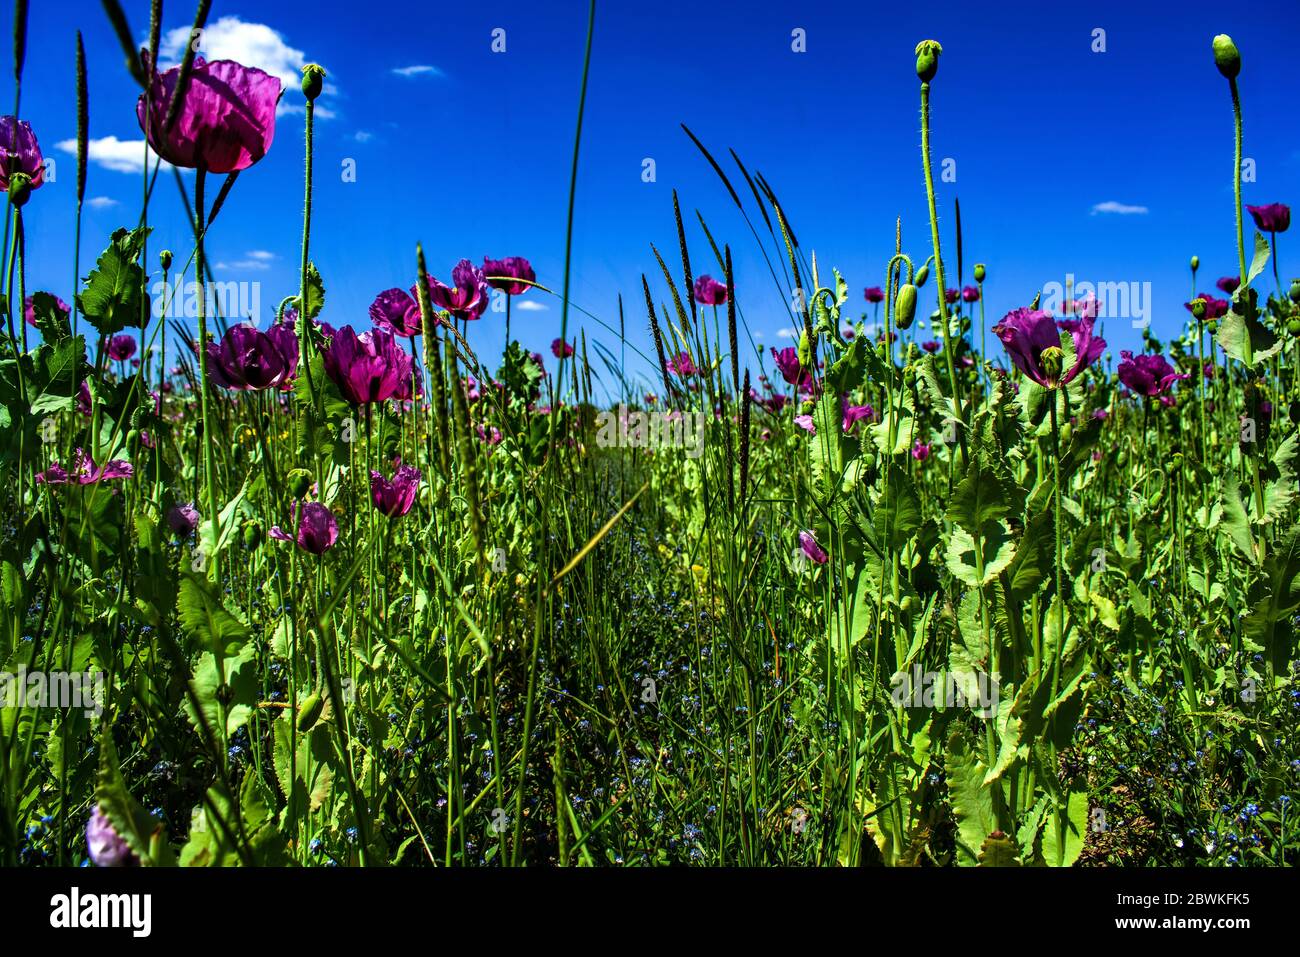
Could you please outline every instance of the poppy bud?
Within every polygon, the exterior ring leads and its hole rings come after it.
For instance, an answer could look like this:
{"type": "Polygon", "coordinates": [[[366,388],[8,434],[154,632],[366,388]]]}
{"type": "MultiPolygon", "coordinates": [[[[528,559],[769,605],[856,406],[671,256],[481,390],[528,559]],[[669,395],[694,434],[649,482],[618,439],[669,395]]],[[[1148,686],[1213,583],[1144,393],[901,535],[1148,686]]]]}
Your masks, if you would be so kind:
{"type": "Polygon", "coordinates": [[[1217,332],[1217,321],[1211,320],[1207,325],[1207,330],[1210,335],[1215,335],[1217,332]]]}
{"type": "Polygon", "coordinates": [[[904,383],[909,386],[911,386],[915,383],[916,375],[916,370],[914,366],[910,365],[904,369],[903,375],[904,383]]]}
{"type": "Polygon", "coordinates": [[[159,257],[160,265],[163,270],[169,270],[171,266],[173,258],[172,251],[164,249],[160,252],[159,257]]]}
{"type": "Polygon", "coordinates": [[[811,364],[811,345],[806,328],[801,334],[797,352],[797,356],[801,367],[805,369],[809,368],[811,364]]]}
{"type": "Polygon", "coordinates": [[[31,178],[25,173],[18,171],[9,175],[8,195],[11,202],[17,208],[22,208],[28,200],[31,190],[31,178]]]}
{"type": "Polygon", "coordinates": [[[919,78],[926,83],[930,82],[934,77],[937,71],[939,55],[943,52],[939,42],[932,40],[924,40],[919,43],[915,49],[916,57],[916,71],[919,78]]]}
{"type": "Polygon", "coordinates": [[[1179,469],[1182,467],[1184,459],[1183,453],[1179,452],[1176,452],[1172,455],[1171,460],[1172,464],[1175,469],[1179,469]]]}
{"type": "Polygon", "coordinates": [[[291,470],[288,474],[287,479],[288,487],[292,496],[299,499],[305,496],[313,483],[312,473],[308,470],[299,468],[291,470]]]}
{"type": "Polygon", "coordinates": [[[1300,279],[1294,279],[1289,291],[1289,298],[1294,303],[1300,303],[1300,279]]]}
{"type": "Polygon", "coordinates": [[[244,523],[242,527],[242,537],[245,547],[249,549],[254,549],[261,544],[263,538],[261,525],[257,521],[251,520],[244,523]]]}
{"type": "Polygon", "coordinates": [[[325,70],[318,64],[310,63],[302,67],[303,78],[301,84],[302,92],[308,101],[313,101],[321,94],[323,87],[323,80],[326,75],[325,70]]]}
{"type": "Polygon", "coordinates": [[[1190,264],[1192,272],[1195,273],[1199,268],[1199,257],[1194,254],[1191,258],[1190,264]]]}
{"type": "Polygon", "coordinates": [[[1287,330],[1290,335],[1295,336],[1300,336],[1300,318],[1293,318],[1287,321],[1287,330]]]}
{"type": "Polygon", "coordinates": [[[314,692],[307,697],[299,708],[296,721],[297,730],[302,733],[309,731],[316,723],[323,709],[324,700],[319,692],[314,692]]]}
{"type": "Polygon", "coordinates": [[[914,278],[914,284],[919,288],[924,286],[929,274],[929,270],[928,265],[924,264],[916,271],[914,278]]]}
{"type": "Polygon", "coordinates": [[[814,412],[816,404],[814,400],[810,399],[805,399],[801,405],[801,414],[810,415],[814,412]]]}
{"type": "Polygon", "coordinates": [[[1199,298],[1192,302],[1191,307],[1192,314],[1196,319],[1201,320],[1205,317],[1207,305],[1206,300],[1199,298]]]}
{"type": "Polygon", "coordinates": [[[1241,58],[1238,49],[1230,37],[1223,33],[1214,37],[1212,45],[1215,62],[1220,73],[1226,78],[1233,79],[1239,74],[1241,67],[1241,58]]]}
{"type": "Polygon", "coordinates": [[[915,317],[917,297],[917,286],[910,284],[903,284],[898,291],[895,303],[895,323],[898,329],[905,330],[909,328],[915,317]]]}
{"type": "Polygon", "coordinates": [[[980,263],[975,265],[974,270],[974,277],[977,283],[982,283],[985,281],[986,273],[986,268],[985,264],[980,263]]]}

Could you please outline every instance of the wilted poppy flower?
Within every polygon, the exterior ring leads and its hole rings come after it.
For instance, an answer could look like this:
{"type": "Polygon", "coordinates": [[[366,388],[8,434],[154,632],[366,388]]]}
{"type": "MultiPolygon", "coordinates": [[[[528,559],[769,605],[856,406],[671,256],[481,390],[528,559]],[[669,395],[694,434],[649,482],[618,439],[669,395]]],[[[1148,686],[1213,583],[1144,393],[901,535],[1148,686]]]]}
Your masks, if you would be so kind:
{"type": "Polygon", "coordinates": [[[220,343],[211,342],[206,345],[208,374],[212,382],[225,388],[237,390],[262,390],[282,385],[296,370],[298,358],[297,340],[289,323],[281,323],[264,332],[249,324],[241,323],[228,328],[220,343]]]}
{"type": "MultiPolygon", "coordinates": [[[[452,277],[453,285],[449,287],[432,276],[428,277],[429,294],[434,307],[444,310],[459,318],[466,320],[478,320],[488,305],[488,287],[483,270],[476,267],[467,259],[463,259],[453,268],[452,277]]],[[[418,293],[413,286],[412,297],[418,293]]]]}
{"type": "MultiPolygon", "coordinates": [[[[301,519],[298,524],[297,545],[313,555],[321,555],[336,543],[338,532],[337,520],[331,511],[321,503],[311,501],[303,506],[301,519]]],[[[293,538],[278,526],[273,526],[268,533],[271,537],[281,541],[292,542],[293,538]]],[[[298,503],[291,503],[290,516],[290,529],[292,529],[298,503]]]]}
{"type": "Polygon", "coordinates": [[[929,457],[933,447],[928,443],[922,443],[918,438],[915,442],[911,450],[912,457],[918,461],[923,461],[929,457]]]}
{"type": "Polygon", "coordinates": [[[934,354],[938,352],[941,347],[939,342],[932,340],[927,340],[922,343],[922,347],[927,353],[934,354]]]}
{"type": "Polygon", "coordinates": [[[875,412],[871,405],[851,405],[846,402],[842,406],[843,421],[842,426],[844,433],[852,432],[857,422],[864,419],[870,422],[874,420],[875,412]]]}
{"type": "Polygon", "coordinates": [[[1188,374],[1180,374],[1160,355],[1141,354],[1135,357],[1129,350],[1123,350],[1118,368],[1118,375],[1121,382],[1135,393],[1149,397],[1154,397],[1166,393],[1175,381],[1189,378],[1188,374]]]}
{"type": "Polygon", "coordinates": [[[812,532],[804,529],[798,533],[799,546],[804,555],[817,565],[825,564],[828,560],[828,554],[817,542],[812,532]]]}
{"type": "Polygon", "coordinates": [[[230,60],[206,61],[199,55],[194,60],[189,82],[170,130],[166,128],[166,118],[180,72],[179,66],[160,74],[151,69],[151,89],[146,118],[146,97],[142,93],[137,104],[137,119],[155,153],[174,165],[186,168],[200,168],[221,174],[244,170],[260,160],[270,148],[274,136],[276,107],[282,92],[281,81],[259,69],[247,67],[230,60]]]}
{"type": "Polygon", "coordinates": [[[1220,277],[1216,282],[1216,287],[1230,296],[1238,287],[1240,283],[1239,277],[1235,276],[1220,277]]]}
{"type": "Polygon", "coordinates": [[[90,860],[98,867],[121,867],[135,863],[135,857],[126,842],[116,831],[97,804],[92,810],[86,826],[86,841],[90,860]]]}
{"type": "Polygon", "coordinates": [[[131,335],[122,334],[110,337],[106,350],[109,358],[115,361],[125,361],[136,353],[136,341],[131,335]]]}
{"type": "Polygon", "coordinates": [[[973,286],[964,286],[961,292],[962,299],[966,302],[977,302],[980,298],[980,292],[978,288],[973,286]]]}
{"type": "Polygon", "coordinates": [[[36,482],[44,484],[68,484],[74,482],[83,485],[94,484],[101,481],[132,477],[134,473],[132,464],[124,460],[111,460],[98,467],[92,457],[79,448],[75,451],[73,472],[70,474],[56,462],[43,472],[36,475],[36,482]]]}
{"type": "Polygon", "coordinates": [[[784,380],[789,384],[803,388],[811,384],[811,377],[810,372],[801,368],[797,349],[793,347],[787,347],[778,351],[772,347],[771,352],[775,363],[784,380]]]}
{"type": "Polygon", "coordinates": [[[667,368],[672,372],[683,378],[689,376],[699,374],[687,352],[682,352],[667,362],[667,368]]]}
{"type": "Polygon", "coordinates": [[[727,303],[727,288],[725,284],[719,282],[707,274],[699,276],[694,285],[694,297],[696,302],[706,305],[721,305],[727,303]]]}
{"type": "Polygon", "coordinates": [[[1063,368],[1064,353],[1060,345],[1060,334],[1056,323],[1046,311],[1019,308],[1007,314],[993,329],[1002,342],[1014,364],[1029,378],[1046,388],[1056,388],[1067,384],[1102,355],[1106,346],[1105,340],[1093,335],[1093,317],[1085,317],[1079,320],[1078,328],[1071,332],[1075,354],[1074,365],[1068,369],[1063,368]]]}
{"type": "Polygon", "coordinates": [[[562,339],[557,337],[552,341],[551,348],[552,354],[557,358],[566,358],[574,355],[574,348],[572,344],[567,343],[562,339]]]}
{"type": "Polygon", "coordinates": [[[879,287],[867,287],[864,291],[864,296],[867,302],[878,303],[884,300],[885,296],[884,291],[879,287]]]}
{"type": "Polygon", "coordinates": [[[1247,209],[1251,215],[1258,229],[1265,232],[1273,233],[1286,231],[1289,227],[1290,221],[1290,207],[1279,202],[1265,205],[1257,206],[1247,205],[1247,209]]]}
{"type": "Polygon", "coordinates": [[[322,357],[326,373],[350,402],[360,405],[384,401],[409,388],[412,375],[412,357],[402,350],[391,332],[380,327],[358,336],[350,325],[336,331],[322,357]]]}
{"type": "Polygon", "coordinates": [[[18,120],[12,115],[0,116],[0,191],[7,191],[9,187],[9,176],[20,171],[29,177],[31,189],[39,188],[44,182],[44,160],[36,137],[28,122],[18,120]]]}
{"type": "Polygon", "coordinates": [[[945,289],[945,301],[950,304],[955,303],[960,295],[960,291],[954,288],[945,289]]]}
{"type": "Polygon", "coordinates": [[[409,512],[414,502],[422,476],[420,469],[407,465],[400,465],[400,460],[391,481],[385,480],[380,472],[371,470],[371,494],[374,505],[381,513],[391,518],[401,517],[409,512]]]}
{"type": "MultiPolygon", "coordinates": [[[[34,296],[27,296],[24,301],[24,318],[26,323],[33,327],[37,326],[34,305],[34,296]]],[[[70,308],[60,297],[54,297],[57,308],[63,319],[67,320],[71,313],[70,308]]],[[[0,135],[4,135],[1,131],[0,135]]]]}
{"type": "Polygon", "coordinates": [[[489,285],[510,295],[519,295],[528,291],[536,280],[535,272],[527,259],[522,257],[507,257],[501,260],[495,260],[485,257],[482,271],[489,285]],[[526,280],[521,282],[516,280],[526,280]]]}
{"type": "Polygon", "coordinates": [[[368,309],[370,317],[376,327],[388,330],[396,336],[410,338],[422,333],[422,320],[418,302],[409,293],[397,288],[392,288],[379,293],[368,309]]]}
{"type": "Polygon", "coordinates": [[[165,517],[167,524],[175,534],[183,538],[191,534],[199,524],[201,516],[193,504],[177,504],[168,510],[165,517]]]}

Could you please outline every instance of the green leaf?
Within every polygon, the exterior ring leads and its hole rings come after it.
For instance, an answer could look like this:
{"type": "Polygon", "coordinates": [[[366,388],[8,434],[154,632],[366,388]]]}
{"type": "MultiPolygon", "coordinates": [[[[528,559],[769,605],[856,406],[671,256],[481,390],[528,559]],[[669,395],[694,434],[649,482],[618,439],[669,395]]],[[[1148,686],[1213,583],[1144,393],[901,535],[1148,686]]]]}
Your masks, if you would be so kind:
{"type": "MultiPolygon", "coordinates": [[[[222,714],[225,714],[225,735],[230,735],[247,722],[256,699],[258,684],[255,647],[250,643],[239,650],[238,654],[223,658],[220,670],[226,679],[222,682],[215,656],[210,652],[203,652],[190,681],[208,726],[215,731],[222,727],[222,714]]],[[[192,725],[198,730],[202,727],[188,697],[184,700],[184,708],[192,725]]]]}
{"type": "Polygon", "coordinates": [[[987,523],[982,529],[978,550],[974,537],[963,528],[954,526],[945,556],[945,563],[953,575],[960,581],[972,587],[978,587],[991,581],[1012,562],[1015,547],[1009,528],[1005,521],[987,523]],[[983,559],[982,577],[977,557],[983,559]]]}
{"type": "Polygon", "coordinates": [[[101,811],[142,864],[146,866],[168,866],[174,864],[174,858],[163,823],[145,810],[127,789],[120,767],[120,762],[112,737],[112,722],[105,722],[100,737],[100,758],[95,790],[95,799],[101,811]]]}
{"type": "Polygon", "coordinates": [[[1252,317],[1248,317],[1237,311],[1236,302],[1233,308],[1219,320],[1219,327],[1216,338],[1220,345],[1228,355],[1246,364],[1248,348],[1250,353],[1250,365],[1259,366],[1268,361],[1281,350],[1283,343],[1273,332],[1252,317]]]}
{"type": "Polygon", "coordinates": [[[1241,492],[1235,472],[1229,472],[1225,479],[1222,497],[1222,525],[1226,534],[1237,549],[1254,564],[1259,564],[1259,558],[1246,509],[1241,497],[1241,492]]]}
{"type": "Polygon", "coordinates": [[[1020,539],[1013,559],[1006,570],[1011,600],[1021,602],[1028,600],[1051,575],[1054,561],[1054,515],[1048,508],[1031,516],[1020,539]]]}
{"type": "Polygon", "coordinates": [[[219,650],[223,655],[231,655],[240,651],[248,642],[250,635],[248,627],[238,615],[224,604],[217,592],[216,586],[205,578],[190,572],[183,572],[176,606],[184,630],[199,641],[202,647],[210,652],[219,650]]]}
{"type": "Polygon", "coordinates": [[[97,260],[96,268],[86,277],[84,290],[77,294],[77,303],[81,312],[101,335],[111,335],[129,326],[140,327],[143,312],[141,298],[147,276],[137,262],[145,239],[152,230],[148,227],[139,227],[130,231],[121,227],[113,233],[109,245],[97,260]]]}
{"type": "MultiPolygon", "coordinates": [[[[322,278],[315,264],[308,262],[306,278],[306,295],[307,303],[306,316],[310,319],[315,319],[322,311],[325,299],[325,289],[322,278]]],[[[301,295],[295,299],[296,303],[301,299],[301,295]]]]}
{"type": "Polygon", "coordinates": [[[978,858],[978,867],[1020,867],[1019,850],[1014,838],[1000,831],[996,831],[987,838],[981,846],[978,858]]]}
{"type": "Polygon", "coordinates": [[[1042,853],[1048,866],[1072,866],[1081,853],[1086,838],[1088,811],[1088,794],[1084,791],[1070,791],[1066,796],[1065,804],[1052,809],[1045,822],[1042,833],[1042,853]]]}
{"type": "Polygon", "coordinates": [[[996,826],[991,789],[983,784],[987,768],[975,753],[965,732],[959,729],[950,737],[945,758],[945,767],[950,800],[958,827],[956,839],[959,862],[964,865],[975,865],[979,863],[979,850],[996,826]]]}
{"type": "Polygon", "coordinates": [[[1254,238],[1254,248],[1252,260],[1247,276],[1245,286],[1249,286],[1257,276],[1262,273],[1270,257],[1270,245],[1268,239],[1260,232],[1256,230],[1254,238]]]}

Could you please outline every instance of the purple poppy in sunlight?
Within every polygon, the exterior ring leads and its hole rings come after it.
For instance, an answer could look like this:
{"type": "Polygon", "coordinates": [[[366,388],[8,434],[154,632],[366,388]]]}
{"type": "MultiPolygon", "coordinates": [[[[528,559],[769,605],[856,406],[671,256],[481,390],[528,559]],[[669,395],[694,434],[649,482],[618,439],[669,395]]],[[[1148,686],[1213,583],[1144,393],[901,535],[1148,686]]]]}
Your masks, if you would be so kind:
{"type": "MultiPolygon", "coordinates": [[[[454,316],[467,321],[479,319],[489,304],[488,284],[483,270],[475,266],[467,259],[462,259],[452,270],[452,286],[447,286],[433,276],[428,277],[429,294],[434,307],[450,313],[454,316]]],[[[412,297],[417,295],[417,289],[413,286],[412,297]]]]}
{"type": "Polygon", "coordinates": [[[787,347],[780,350],[772,348],[771,353],[778,370],[787,383],[803,388],[811,384],[811,375],[807,370],[803,370],[799,361],[797,348],[787,347]]]}
{"type": "Polygon", "coordinates": [[[697,375],[698,371],[694,365],[690,355],[686,352],[682,352],[667,362],[667,369],[682,378],[697,375]]]}
{"type": "Polygon", "coordinates": [[[725,304],[728,298],[726,285],[706,274],[699,276],[694,285],[694,298],[697,303],[715,306],[725,304]]]}
{"type": "Polygon", "coordinates": [[[960,291],[954,288],[945,289],[945,300],[948,304],[952,304],[956,302],[960,295],[960,291]]]}
{"type": "Polygon", "coordinates": [[[1216,282],[1216,287],[1230,296],[1238,287],[1240,283],[1239,277],[1235,276],[1226,276],[1219,278],[1216,282]]]}
{"type": "Polygon", "coordinates": [[[927,353],[934,354],[940,350],[941,346],[939,342],[934,340],[927,340],[922,343],[922,347],[927,353]]]}
{"type": "Polygon", "coordinates": [[[512,296],[526,293],[536,281],[536,276],[533,268],[528,260],[522,257],[507,257],[498,261],[485,257],[482,271],[489,285],[512,296]]]}
{"type": "Polygon", "coordinates": [[[914,459],[918,461],[923,461],[930,456],[932,449],[931,443],[922,443],[918,438],[915,442],[911,450],[911,454],[914,459]]]}
{"type": "Polygon", "coordinates": [[[142,93],[137,104],[137,119],[155,153],[177,167],[204,169],[219,175],[244,170],[262,159],[271,146],[275,130],[276,108],[282,92],[281,80],[265,72],[228,60],[206,61],[200,56],[195,57],[189,81],[170,130],[165,121],[180,76],[179,65],[159,75],[152,67],[147,54],[142,56],[151,75],[151,90],[146,117],[146,97],[142,93]]]}
{"type": "MultiPolygon", "coordinates": [[[[1209,294],[1202,293],[1196,298],[1205,302],[1205,320],[1213,320],[1223,317],[1228,311],[1230,304],[1227,300],[1220,299],[1209,294]]],[[[1184,304],[1186,309],[1192,311],[1196,300],[1184,304]]]]}
{"type": "Polygon", "coordinates": [[[90,415],[93,407],[87,380],[83,380],[80,385],[76,401],[76,407],[78,412],[84,415],[90,415]]]}
{"type": "Polygon", "coordinates": [[[883,289],[879,287],[867,287],[864,291],[864,298],[871,303],[878,303],[884,300],[885,296],[883,289]]]}
{"type": "Polygon", "coordinates": [[[371,470],[371,497],[376,508],[383,514],[390,518],[405,516],[410,510],[414,502],[422,476],[420,469],[407,465],[402,465],[397,459],[397,468],[391,480],[385,480],[381,473],[375,470],[371,470]]]}
{"type": "Polygon", "coordinates": [[[857,422],[865,419],[869,422],[874,421],[875,413],[871,405],[853,405],[846,402],[842,405],[843,420],[842,427],[845,433],[851,433],[857,422]]]}
{"type": "MultiPolygon", "coordinates": [[[[27,296],[24,301],[24,319],[27,325],[34,327],[37,325],[34,304],[34,296],[27,296]]],[[[71,315],[70,307],[60,298],[56,296],[54,299],[62,320],[66,321],[71,315]]]]}
{"type": "Polygon", "coordinates": [[[812,532],[808,530],[799,531],[798,538],[799,546],[802,552],[809,560],[818,565],[824,565],[828,560],[828,554],[817,542],[812,532]]]}
{"type": "Polygon", "coordinates": [[[557,358],[566,358],[571,357],[574,353],[574,346],[557,337],[551,342],[551,353],[557,358]]]}
{"type": "Polygon", "coordinates": [[[980,298],[980,292],[978,288],[974,286],[964,286],[961,292],[961,297],[963,301],[970,303],[977,302],[980,298]]]}
{"type": "Polygon", "coordinates": [[[993,328],[1013,362],[1027,377],[1048,389],[1066,385],[1101,356],[1106,346],[1105,340],[1093,335],[1093,317],[1080,318],[1078,328],[1068,334],[1072,336],[1075,355],[1074,364],[1068,369],[1063,368],[1064,353],[1060,345],[1060,332],[1056,323],[1047,312],[1022,307],[1010,312],[993,328]]]}
{"type": "Polygon", "coordinates": [[[807,414],[801,414],[794,417],[794,423],[798,426],[806,431],[810,434],[815,436],[817,433],[816,427],[812,416],[807,414]]]}
{"type": "Polygon", "coordinates": [[[1247,205],[1246,207],[1253,219],[1257,228],[1264,232],[1276,233],[1285,231],[1289,228],[1290,220],[1290,207],[1280,202],[1258,206],[1247,205]]]}
{"type": "Polygon", "coordinates": [[[296,369],[298,359],[297,340],[288,324],[282,323],[264,332],[249,324],[241,323],[228,328],[220,343],[210,342],[206,345],[208,373],[213,383],[224,388],[242,391],[251,390],[262,390],[282,385],[296,369]]]}
{"type": "Polygon", "coordinates": [[[42,484],[68,484],[75,482],[82,485],[95,484],[99,482],[132,477],[134,473],[133,466],[125,460],[111,460],[102,465],[97,465],[91,457],[80,448],[75,451],[73,472],[69,473],[56,462],[43,472],[36,475],[36,482],[42,484]]]}
{"type": "Polygon", "coordinates": [[[30,177],[30,185],[33,190],[44,184],[44,160],[36,137],[29,124],[11,115],[0,117],[0,191],[8,191],[10,175],[20,172],[30,177]]]}
{"type": "Polygon", "coordinates": [[[192,503],[176,504],[168,510],[165,517],[167,524],[176,535],[182,538],[188,537],[197,527],[201,518],[200,514],[192,503]]]}
{"type": "Polygon", "coordinates": [[[391,332],[380,327],[358,336],[352,326],[345,326],[333,335],[329,348],[324,351],[322,358],[325,371],[347,400],[358,406],[387,400],[410,388],[413,360],[400,346],[391,332]]]}
{"type": "Polygon", "coordinates": [[[369,316],[376,327],[386,329],[398,337],[411,338],[422,333],[422,322],[419,304],[414,297],[402,289],[392,288],[379,293],[369,308],[369,316]]]}
{"type": "Polygon", "coordinates": [[[106,350],[108,357],[114,361],[125,361],[135,354],[137,345],[134,337],[127,334],[111,336],[107,343],[106,350]]]}
{"type": "MultiPolygon", "coordinates": [[[[313,555],[321,555],[335,544],[338,536],[338,525],[334,514],[325,506],[317,502],[310,502],[303,506],[301,519],[298,523],[297,545],[313,555]]],[[[293,540],[279,525],[271,527],[269,536],[281,541],[292,542],[293,540]]],[[[298,503],[291,504],[289,526],[292,530],[298,503]]]]}
{"type": "Polygon", "coordinates": [[[116,831],[107,817],[97,804],[93,809],[87,823],[85,834],[89,858],[97,867],[119,867],[135,864],[135,857],[126,842],[116,831]]]}
{"type": "Polygon", "coordinates": [[[1136,394],[1153,397],[1167,393],[1175,381],[1189,378],[1188,374],[1179,373],[1160,355],[1142,354],[1135,356],[1129,350],[1123,350],[1118,368],[1118,376],[1121,382],[1136,394]]]}

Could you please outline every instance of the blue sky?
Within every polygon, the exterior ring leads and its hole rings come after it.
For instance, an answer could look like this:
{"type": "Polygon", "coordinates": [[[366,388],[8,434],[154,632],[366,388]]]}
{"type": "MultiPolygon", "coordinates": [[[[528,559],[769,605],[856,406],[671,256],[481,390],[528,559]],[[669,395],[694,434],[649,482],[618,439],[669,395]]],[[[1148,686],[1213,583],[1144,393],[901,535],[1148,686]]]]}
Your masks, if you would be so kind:
{"type": "MultiPolygon", "coordinates": [[[[854,310],[867,311],[861,288],[881,284],[900,215],[905,249],[920,262],[931,252],[920,161],[915,42],[934,37],[945,47],[933,94],[933,157],[956,160],[956,182],[937,183],[946,260],[955,272],[951,204],[961,198],[968,284],[973,262],[988,263],[988,324],[1068,272],[1085,281],[1151,283],[1153,332],[1167,338],[1183,323],[1190,255],[1202,258],[1201,288],[1234,271],[1231,112],[1226,83],[1213,67],[1209,38],[1227,31],[1242,49],[1246,155],[1255,161],[1256,182],[1244,186],[1248,204],[1300,199],[1300,145],[1293,116],[1299,85],[1288,46],[1300,32],[1300,6],[1293,2],[1140,4],[934,3],[890,10],[851,3],[605,3],[598,10],[578,192],[573,266],[575,303],[617,326],[616,300],[623,293],[631,340],[649,352],[639,276],[646,271],[660,300],[668,298],[649,243],[677,261],[670,190],[680,192],[697,272],[717,271],[693,212],[700,209],[718,242],[733,246],[740,308],[759,343],[782,346],[785,310],[754,240],[717,177],[678,127],[685,121],[722,162],[758,222],[748,189],[725,153],[730,146],[776,188],[805,252],[849,279],[854,310]],[[795,29],[806,31],[806,53],[791,50],[795,29]],[[644,159],[654,159],[656,182],[641,179],[644,159]],[[1095,29],[1105,30],[1105,52],[1093,52],[1095,29]]],[[[540,282],[560,288],[569,172],[587,4],[505,2],[483,5],[217,2],[209,19],[211,52],[290,75],[303,60],[321,62],[330,73],[317,125],[312,256],[325,276],[329,322],[367,326],[366,306],[379,290],[413,281],[415,243],[423,242],[431,270],[446,279],[457,259],[524,255],[534,262],[540,282]],[[496,28],[505,29],[505,53],[490,49],[496,28]],[[356,182],[342,181],[347,160],[355,161],[356,182]]],[[[28,287],[71,296],[75,160],[57,145],[74,137],[74,29],[84,31],[89,66],[91,138],[139,142],[134,87],[99,2],[32,4],[22,109],[59,176],[28,205],[28,287]]],[[[220,279],[260,283],[263,313],[296,289],[301,222],[303,114],[297,86],[287,92],[270,154],[240,179],[208,242],[220,279]]],[[[137,149],[107,143],[91,167],[83,242],[83,275],[113,228],[136,219],[141,187],[137,149]]],[[[189,254],[175,184],[167,176],[155,192],[152,246],[189,254]]],[[[531,348],[544,351],[560,325],[559,299],[532,293],[522,298],[547,308],[514,312],[512,331],[531,348]]],[[[490,313],[470,334],[479,352],[494,353],[504,341],[501,318],[490,313]]],[[[1300,272],[1300,254],[1290,233],[1279,237],[1284,280],[1300,272]]],[[[192,7],[166,2],[164,30],[188,30],[192,7]]],[[[1115,349],[1137,345],[1138,334],[1118,319],[1104,329],[1115,349]]],[[[137,37],[148,31],[148,2],[123,3],[137,37]]],[[[608,345],[617,341],[581,316],[570,317],[608,345]]]]}

